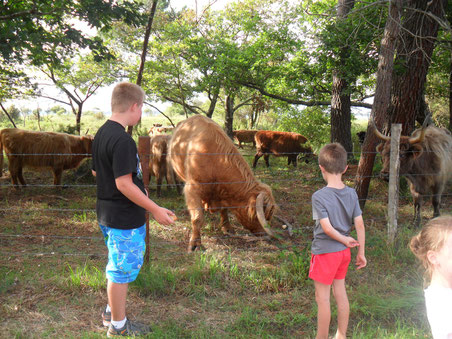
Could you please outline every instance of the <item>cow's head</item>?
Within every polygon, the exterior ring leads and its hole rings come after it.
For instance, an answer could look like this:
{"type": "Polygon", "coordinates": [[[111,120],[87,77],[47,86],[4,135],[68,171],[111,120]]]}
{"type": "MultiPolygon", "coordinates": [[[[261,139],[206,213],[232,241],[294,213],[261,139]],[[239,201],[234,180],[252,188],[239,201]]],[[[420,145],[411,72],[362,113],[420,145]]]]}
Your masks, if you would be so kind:
{"type": "Polygon", "coordinates": [[[81,139],[83,147],[84,153],[89,154],[93,153],[92,152],[92,148],[93,136],[89,135],[84,135],[86,136],[81,136],[81,139]]]}
{"type": "MultiPolygon", "coordinates": [[[[414,132],[411,137],[405,136],[400,136],[400,147],[399,151],[400,163],[400,167],[399,171],[400,175],[409,174],[415,161],[423,153],[423,142],[425,134],[425,128],[414,132]]],[[[389,180],[390,158],[390,137],[382,134],[376,127],[374,128],[375,134],[383,141],[377,147],[377,151],[381,154],[383,167],[380,173],[381,177],[386,180],[389,180]]]]}
{"type": "Polygon", "coordinates": [[[255,194],[251,194],[248,200],[248,204],[247,208],[239,208],[235,210],[236,217],[244,227],[254,233],[262,233],[264,232],[273,237],[273,232],[269,229],[268,224],[276,210],[276,203],[271,191],[270,187],[264,184],[261,184],[261,190],[255,194]]]}

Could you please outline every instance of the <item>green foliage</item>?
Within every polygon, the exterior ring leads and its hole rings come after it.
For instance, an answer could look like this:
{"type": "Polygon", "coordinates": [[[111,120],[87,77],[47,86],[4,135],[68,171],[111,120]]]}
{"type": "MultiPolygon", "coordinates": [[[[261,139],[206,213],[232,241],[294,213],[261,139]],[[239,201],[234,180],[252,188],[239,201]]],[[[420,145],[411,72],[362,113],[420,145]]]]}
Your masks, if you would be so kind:
{"type": "Polygon", "coordinates": [[[308,107],[303,110],[298,110],[296,107],[288,106],[285,111],[279,114],[279,125],[280,130],[295,132],[299,133],[305,136],[312,147],[314,152],[316,152],[325,144],[329,142],[330,138],[329,116],[319,107],[308,107]]]}

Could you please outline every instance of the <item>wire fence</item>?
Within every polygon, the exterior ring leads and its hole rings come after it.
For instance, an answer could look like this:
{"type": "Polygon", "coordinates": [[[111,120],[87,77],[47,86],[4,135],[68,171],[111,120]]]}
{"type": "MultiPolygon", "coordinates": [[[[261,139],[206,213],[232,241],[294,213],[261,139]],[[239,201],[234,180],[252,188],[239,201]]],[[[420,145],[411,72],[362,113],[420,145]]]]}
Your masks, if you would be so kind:
{"type": "MultiPolygon", "coordinates": [[[[270,184],[284,184],[305,183],[310,185],[324,182],[317,168],[312,178],[293,178],[294,174],[305,173],[306,169],[301,165],[295,169],[289,166],[287,170],[264,169],[259,172],[260,180],[270,184]]],[[[21,206],[0,207],[0,213],[17,215],[20,219],[22,213],[40,212],[44,214],[54,212],[69,215],[77,213],[95,213],[95,208],[76,208],[28,207],[25,212],[21,206]]],[[[0,239],[18,240],[23,239],[40,239],[43,244],[48,241],[64,240],[73,242],[78,241],[104,241],[101,236],[97,237],[58,235],[45,235],[0,233],[0,239]]],[[[70,252],[54,250],[45,251],[43,246],[41,251],[32,252],[25,250],[14,252],[0,252],[3,256],[87,256],[92,257],[103,256],[105,254],[81,252],[70,252]]],[[[96,183],[81,184],[77,183],[72,183],[57,185],[38,183],[26,185],[31,188],[35,187],[44,188],[72,188],[77,189],[96,188],[96,183]]],[[[34,156],[47,157],[70,156],[79,156],[90,157],[88,153],[76,154],[60,153],[22,154],[15,154],[9,153],[7,157],[34,156]]],[[[217,241],[228,241],[235,238],[244,238],[249,237],[251,233],[242,233],[234,235],[216,236],[209,235],[209,239],[217,241]]],[[[247,180],[242,181],[202,182],[195,185],[227,185],[248,184],[247,180]]],[[[205,156],[233,156],[254,157],[256,154],[236,153],[201,153],[205,156]]],[[[312,232],[314,224],[297,226],[297,231],[304,230],[312,232]]],[[[190,208],[178,208],[173,210],[178,214],[190,214],[190,208]]],[[[381,194],[367,197],[364,201],[381,201],[381,194]]],[[[285,201],[283,207],[299,207],[300,203],[285,201]]],[[[223,206],[222,209],[229,209],[248,208],[248,205],[238,205],[234,206],[223,206]]],[[[378,218],[372,217],[368,222],[386,222],[386,216],[378,218]]],[[[0,183],[0,189],[11,189],[17,187],[7,183],[0,183]]],[[[145,159],[152,159],[152,153],[141,153],[140,158],[145,159]]],[[[344,174],[344,180],[351,180],[355,178],[355,174],[344,174]]],[[[413,176],[435,176],[439,173],[420,173],[413,176]]],[[[411,199],[411,194],[400,194],[400,199],[411,199]]],[[[176,185],[167,183],[160,186],[163,188],[173,187],[176,185]]],[[[379,174],[360,177],[363,178],[379,178],[379,174]]],[[[446,192],[441,196],[448,200],[452,195],[446,192]]],[[[245,248],[234,247],[234,250],[249,250],[249,245],[245,248]]],[[[296,154],[290,151],[279,155],[286,156],[296,154]]],[[[157,183],[151,183],[148,187],[157,189],[157,183]]],[[[432,194],[423,194],[422,198],[432,198],[432,194]]],[[[304,156],[315,157],[315,153],[305,153],[304,156]]],[[[312,239],[304,239],[304,243],[309,243],[312,239]]],[[[158,249],[159,245],[151,244],[153,248],[158,249]]],[[[362,154],[353,151],[353,155],[362,154]]],[[[199,153],[193,153],[188,155],[199,155],[199,153]]],[[[204,210],[202,207],[196,210],[204,210]]],[[[374,154],[379,152],[370,152],[374,154]]],[[[182,184],[186,186],[191,184],[182,184]]]]}

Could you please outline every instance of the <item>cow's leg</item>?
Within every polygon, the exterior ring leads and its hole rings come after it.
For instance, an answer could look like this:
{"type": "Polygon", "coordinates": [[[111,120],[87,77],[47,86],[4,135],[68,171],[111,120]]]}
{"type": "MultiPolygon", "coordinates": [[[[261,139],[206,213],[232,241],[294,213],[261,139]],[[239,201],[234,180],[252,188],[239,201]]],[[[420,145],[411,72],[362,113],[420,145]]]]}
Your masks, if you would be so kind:
{"type": "Polygon", "coordinates": [[[240,140],[238,142],[238,148],[244,149],[243,148],[243,147],[240,140]]]}
{"type": "Polygon", "coordinates": [[[160,197],[161,197],[161,191],[162,179],[163,179],[161,174],[159,172],[156,177],[156,182],[157,186],[156,191],[157,189],[157,196],[160,197]]]}
{"type": "Polygon", "coordinates": [[[263,155],[263,153],[259,151],[257,151],[257,153],[255,155],[253,163],[253,168],[256,168],[257,163],[260,157],[261,158],[263,155]]]}
{"type": "Polygon", "coordinates": [[[271,166],[269,164],[269,156],[271,156],[267,153],[268,154],[264,154],[264,159],[267,167],[271,166]]]}
{"type": "Polygon", "coordinates": [[[413,189],[412,185],[410,185],[411,194],[412,194],[414,202],[414,219],[413,224],[417,229],[420,225],[421,219],[421,213],[420,213],[422,205],[422,198],[421,194],[413,189]]]}
{"type": "Polygon", "coordinates": [[[434,218],[439,216],[440,214],[440,208],[442,192],[442,187],[435,187],[433,191],[432,200],[432,204],[434,211],[433,216],[434,218]]]}
{"type": "Polygon", "coordinates": [[[59,168],[55,168],[53,169],[54,181],[54,185],[57,186],[61,185],[62,179],[62,177],[63,169],[59,168]]]}
{"type": "Polygon", "coordinates": [[[201,199],[196,191],[196,189],[192,183],[188,183],[185,187],[184,191],[187,207],[189,211],[191,219],[192,227],[192,231],[188,247],[188,252],[191,252],[197,249],[201,249],[201,229],[204,224],[204,217],[201,199]]]}
{"type": "Polygon", "coordinates": [[[220,212],[220,222],[221,228],[224,234],[233,234],[235,233],[229,221],[227,209],[222,209],[220,212]]]}
{"type": "Polygon", "coordinates": [[[21,160],[16,157],[12,156],[8,158],[9,162],[9,169],[12,185],[17,188],[19,184],[18,182],[19,180],[21,184],[25,186],[26,184],[24,179],[22,175],[22,167],[21,160]]]}

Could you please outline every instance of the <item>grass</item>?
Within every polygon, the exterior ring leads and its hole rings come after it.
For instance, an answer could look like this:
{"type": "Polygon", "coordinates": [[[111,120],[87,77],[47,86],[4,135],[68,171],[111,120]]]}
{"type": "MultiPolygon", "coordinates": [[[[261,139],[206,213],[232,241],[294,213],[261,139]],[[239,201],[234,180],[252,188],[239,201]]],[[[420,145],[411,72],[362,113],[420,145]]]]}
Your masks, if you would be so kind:
{"type": "MultiPolygon", "coordinates": [[[[163,190],[163,197],[157,200],[161,205],[175,210],[179,218],[173,226],[163,227],[150,220],[150,259],[130,287],[128,299],[128,317],[152,323],[154,331],[148,338],[311,338],[315,336],[316,310],[313,284],[307,277],[309,267],[312,227],[310,197],[323,183],[316,164],[299,164],[297,169],[287,168],[286,159],[271,157],[269,170],[260,162],[255,171],[257,178],[271,186],[282,216],[294,225],[294,235],[289,238],[277,220],[271,224],[275,232],[281,234],[282,240],[269,242],[254,238],[233,219],[232,223],[237,235],[233,237],[223,236],[217,228],[218,215],[206,215],[207,224],[201,235],[205,251],[188,254],[186,248],[190,232],[190,221],[182,196],[178,196],[175,190],[163,190]]],[[[28,188],[15,191],[7,187],[0,188],[2,227],[0,234],[0,318],[5,327],[0,338],[104,338],[105,331],[100,322],[100,313],[106,302],[105,279],[106,249],[93,212],[95,204],[95,189],[87,176],[79,186],[78,176],[70,172],[65,173],[63,181],[69,184],[68,188],[56,190],[50,186],[32,186],[41,183],[51,183],[51,173],[26,171],[25,176],[31,184],[28,188]]],[[[369,266],[357,272],[351,264],[347,280],[351,311],[349,336],[353,338],[430,338],[422,294],[423,278],[416,262],[407,247],[410,238],[417,231],[410,228],[412,209],[409,199],[401,199],[399,232],[394,246],[387,245],[386,236],[386,183],[373,179],[364,213],[367,240],[366,253],[369,266]]],[[[423,210],[424,221],[431,216],[430,203],[423,210]]],[[[331,335],[334,331],[336,310],[333,302],[331,335]]],[[[445,197],[444,206],[451,206],[451,197],[445,197]]],[[[0,184],[7,184],[10,178],[2,177],[0,184]]],[[[151,197],[155,200],[155,186],[151,186],[151,197]]]]}

